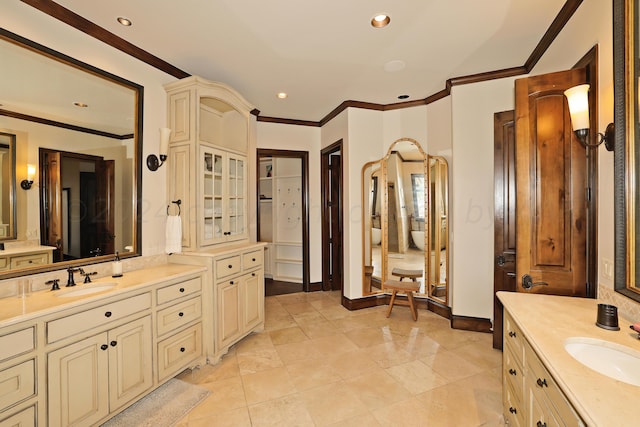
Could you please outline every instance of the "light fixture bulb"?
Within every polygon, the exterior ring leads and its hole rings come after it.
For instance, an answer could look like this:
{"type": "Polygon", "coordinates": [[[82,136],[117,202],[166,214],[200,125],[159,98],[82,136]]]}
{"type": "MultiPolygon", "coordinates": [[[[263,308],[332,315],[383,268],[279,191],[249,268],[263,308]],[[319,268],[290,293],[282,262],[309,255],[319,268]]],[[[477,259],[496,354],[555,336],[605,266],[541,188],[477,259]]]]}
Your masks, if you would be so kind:
{"type": "Polygon", "coordinates": [[[387,26],[390,22],[390,18],[387,14],[379,13],[381,14],[376,14],[371,20],[371,25],[375,28],[382,28],[387,26]]]}
{"type": "Polygon", "coordinates": [[[125,17],[118,17],[117,20],[120,24],[127,27],[132,25],[132,21],[129,19],[125,17]]]}
{"type": "Polygon", "coordinates": [[[34,177],[36,172],[35,165],[31,164],[28,164],[27,167],[27,180],[29,181],[33,181],[34,177]]]}
{"type": "Polygon", "coordinates": [[[564,93],[567,98],[569,110],[571,116],[572,128],[575,131],[583,129],[587,129],[590,127],[589,120],[589,103],[588,94],[590,86],[589,84],[582,84],[566,90],[564,93]]]}
{"type": "Polygon", "coordinates": [[[288,94],[284,92],[281,92],[277,94],[277,97],[280,99],[286,99],[288,96],[288,94]]]}

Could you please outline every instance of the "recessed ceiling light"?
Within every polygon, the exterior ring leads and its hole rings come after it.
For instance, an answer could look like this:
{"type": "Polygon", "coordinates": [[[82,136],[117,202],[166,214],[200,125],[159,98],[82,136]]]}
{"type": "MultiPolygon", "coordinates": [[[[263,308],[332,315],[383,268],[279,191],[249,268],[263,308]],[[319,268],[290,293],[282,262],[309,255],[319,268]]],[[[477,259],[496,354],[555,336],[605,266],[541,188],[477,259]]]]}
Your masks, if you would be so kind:
{"type": "Polygon", "coordinates": [[[400,95],[399,94],[398,99],[402,100],[410,98],[409,97],[409,95],[403,94],[404,95],[400,95]]]}
{"type": "Polygon", "coordinates": [[[277,97],[280,99],[284,99],[288,97],[288,94],[284,92],[281,92],[277,94],[277,97]]]}
{"type": "Polygon", "coordinates": [[[125,17],[118,17],[117,20],[121,25],[126,26],[130,26],[132,25],[132,21],[129,19],[125,17]]]}
{"type": "Polygon", "coordinates": [[[371,20],[371,25],[376,28],[382,28],[387,26],[390,22],[390,18],[388,15],[384,14],[376,14],[371,20]]]}
{"type": "Polygon", "coordinates": [[[81,102],[74,102],[73,105],[77,107],[83,108],[87,108],[88,106],[88,104],[81,102]]]}

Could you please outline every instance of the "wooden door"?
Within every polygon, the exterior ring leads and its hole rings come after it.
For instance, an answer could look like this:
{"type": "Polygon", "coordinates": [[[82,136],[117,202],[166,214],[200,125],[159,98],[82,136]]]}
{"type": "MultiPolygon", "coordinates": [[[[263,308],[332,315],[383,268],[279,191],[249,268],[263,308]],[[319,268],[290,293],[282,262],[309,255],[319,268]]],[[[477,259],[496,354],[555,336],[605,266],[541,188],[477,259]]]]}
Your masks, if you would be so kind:
{"type": "Polygon", "coordinates": [[[111,254],[115,253],[114,241],[115,237],[114,210],[114,202],[115,192],[114,188],[115,176],[115,160],[98,160],[96,164],[97,195],[96,200],[96,215],[98,242],[103,254],[111,254]]]}
{"type": "Polygon", "coordinates": [[[330,287],[331,290],[338,290],[342,289],[342,275],[343,269],[342,265],[343,255],[342,247],[343,249],[342,238],[343,238],[341,216],[341,177],[342,173],[341,166],[341,154],[332,154],[329,158],[330,180],[330,208],[331,258],[331,266],[332,264],[330,287]]]}
{"type": "Polygon", "coordinates": [[[516,80],[516,139],[517,143],[516,160],[517,204],[517,291],[578,296],[586,296],[586,223],[587,219],[586,204],[587,183],[586,176],[586,149],[574,138],[564,90],[586,81],[585,69],[577,69],[516,80]],[[523,283],[534,285],[527,290],[523,287],[523,283]]]}
{"type": "Polygon", "coordinates": [[[61,172],[61,156],[60,152],[46,152],[44,156],[43,166],[45,171],[43,188],[42,190],[47,195],[44,199],[48,202],[43,208],[45,215],[41,219],[43,227],[45,239],[44,245],[54,246],[57,248],[53,253],[53,261],[62,261],[64,252],[63,241],[62,212],[62,195],[61,172]]]}
{"type": "Polygon", "coordinates": [[[515,168],[516,164],[515,155],[515,114],[513,110],[494,114],[494,312],[493,335],[493,348],[502,349],[503,345],[503,306],[495,294],[499,291],[516,291],[516,175],[515,168]]]}

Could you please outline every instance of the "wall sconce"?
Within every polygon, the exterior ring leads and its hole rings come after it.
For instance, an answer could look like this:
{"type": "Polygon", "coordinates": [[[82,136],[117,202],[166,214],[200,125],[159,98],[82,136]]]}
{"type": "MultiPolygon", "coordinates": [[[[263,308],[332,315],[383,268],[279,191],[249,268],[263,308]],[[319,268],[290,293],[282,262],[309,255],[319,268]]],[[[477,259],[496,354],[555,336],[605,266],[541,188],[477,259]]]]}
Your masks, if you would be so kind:
{"type": "Polygon", "coordinates": [[[31,164],[27,164],[27,179],[21,181],[20,185],[22,189],[27,190],[31,189],[33,182],[35,174],[35,166],[31,164]]]}
{"type": "Polygon", "coordinates": [[[607,150],[614,151],[614,124],[610,122],[607,126],[604,134],[598,133],[600,140],[595,144],[590,144],[586,141],[589,135],[589,102],[588,95],[590,84],[582,84],[566,90],[564,93],[568,101],[573,131],[581,144],[586,148],[595,148],[604,142],[607,150]]]}
{"type": "Polygon", "coordinates": [[[164,162],[167,158],[169,139],[171,132],[171,128],[160,128],[160,142],[159,159],[155,154],[151,154],[148,156],[146,161],[148,169],[152,171],[156,171],[164,162]]]}

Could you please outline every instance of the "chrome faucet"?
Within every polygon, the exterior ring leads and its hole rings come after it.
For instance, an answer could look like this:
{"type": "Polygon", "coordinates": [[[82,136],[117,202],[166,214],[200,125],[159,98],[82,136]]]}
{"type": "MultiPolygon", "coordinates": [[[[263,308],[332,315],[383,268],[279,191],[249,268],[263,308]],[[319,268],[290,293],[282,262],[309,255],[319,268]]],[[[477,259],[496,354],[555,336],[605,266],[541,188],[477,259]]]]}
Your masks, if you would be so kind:
{"type": "Polygon", "coordinates": [[[68,280],[66,286],[69,287],[75,286],[76,284],[74,280],[74,273],[80,271],[80,269],[78,268],[74,268],[70,267],[67,269],[68,275],[68,280]]]}

